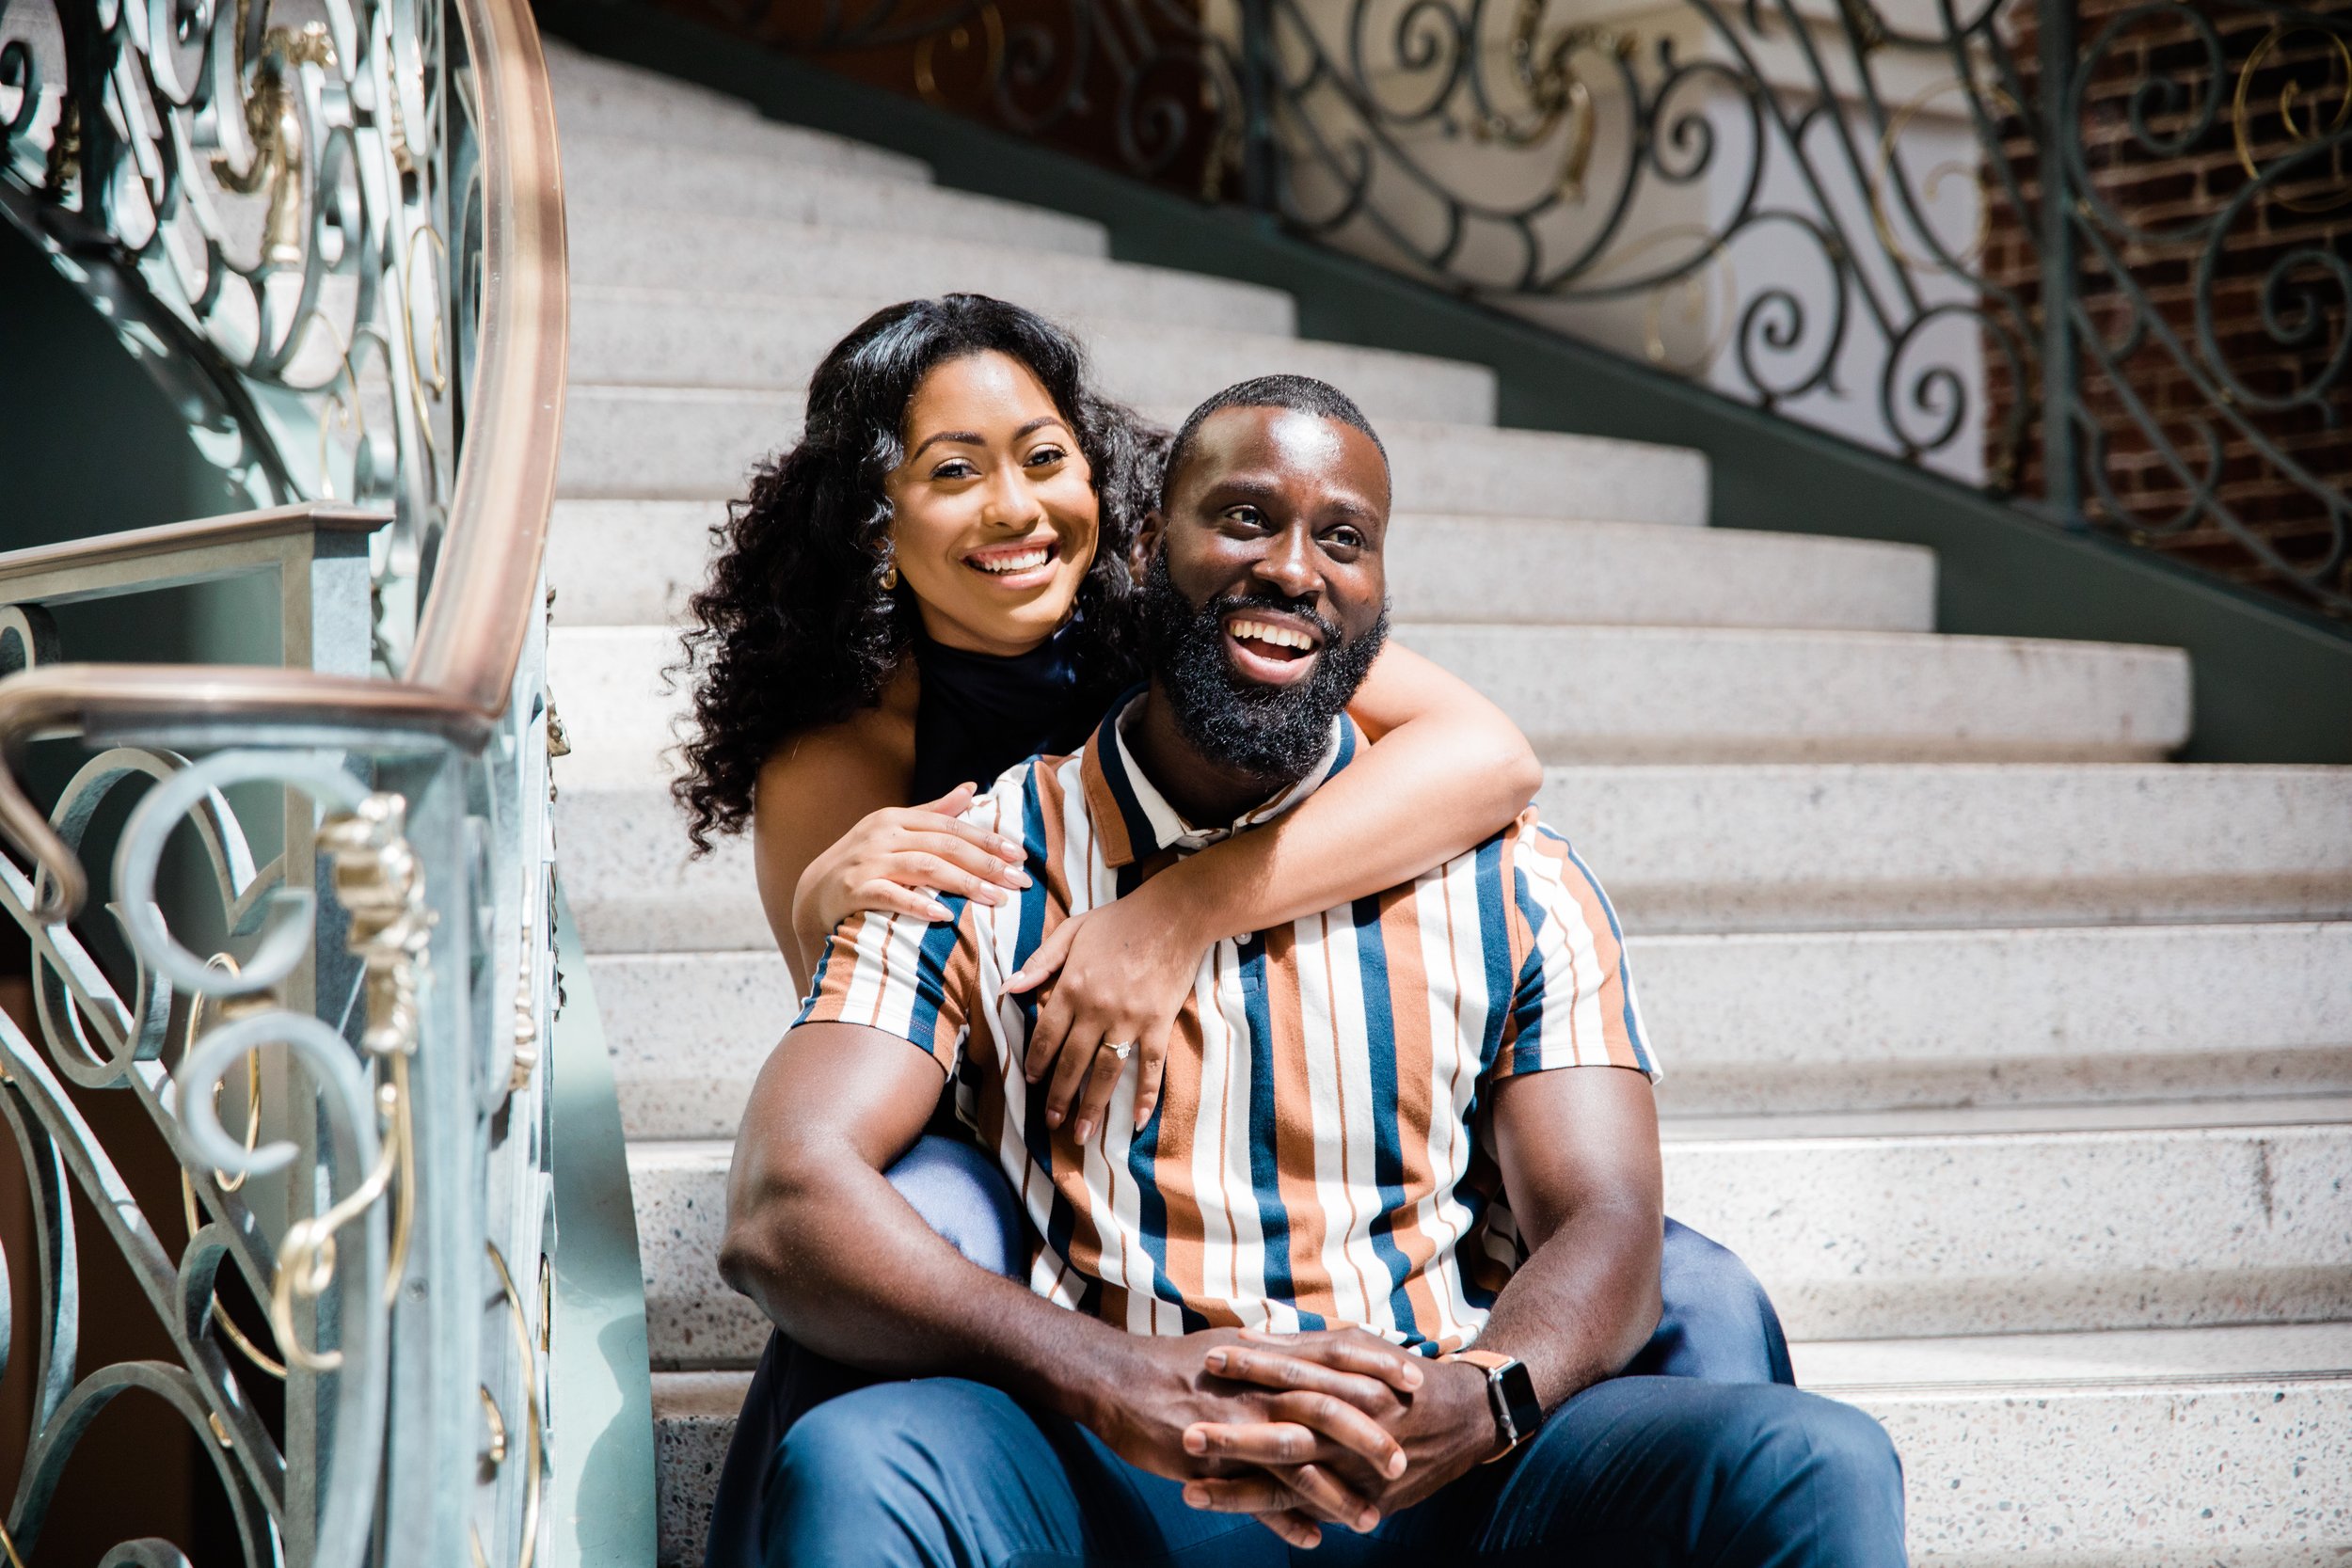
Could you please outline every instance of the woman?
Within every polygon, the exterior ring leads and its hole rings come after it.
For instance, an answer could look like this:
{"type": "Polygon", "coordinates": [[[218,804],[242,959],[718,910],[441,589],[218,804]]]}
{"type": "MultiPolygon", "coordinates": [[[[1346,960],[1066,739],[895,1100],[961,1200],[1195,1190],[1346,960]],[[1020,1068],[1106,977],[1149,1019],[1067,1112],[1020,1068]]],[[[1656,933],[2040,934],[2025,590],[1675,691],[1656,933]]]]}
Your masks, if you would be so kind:
{"type": "MultiPolygon", "coordinates": [[[[802,444],[761,472],[719,534],[720,554],[687,636],[698,726],[677,790],[699,850],[714,832],[752,829],[760,895],[781,950],[804,987],[834,925],[861,909],[946,918],[938,893],[1000,902],[1025,885],[1020,847],[958,819],[975,786],[1033,753],[1074,751],[1113,695],[1136,677],[1126,557],[1138,519],[1156,500],[1158,436],[1089,388],[1078,345],[1034,312],[978,295],[951,295],[879,311],[837,345],[813,376],[802,444]]],[[[1031,990],[1052,979],[1025,1065],[1033,1082],[1051,1074],[1046,1119],[1083,1142],[1101,1128],[1131,1043],[1142,1053],[1134,1124],[1150,1119],[1170,1032],[1203,954],[1220,936],[1266,928],[1403,882],[1485,840],[1513,818],[1541,782],[1540,765],[1508,719],[1470,688],[1393,643],[1380,654],[1350,711],[1373,741],[1362,757],[1271,826],[1216,844],[1056,929],[1010,986],[1031,990]]],[[[1778,1327],[1754,1281],[1728,1253],[1669,1223],[1666,1319],[1642,1370],[1787,1380],[1778,1327]]],[[[914,1204],[975,1260],[1009,1273],[1022,1257],[1022,1220],[1009,1188],[970,1147],[930,1137],[891,1175],[914,1204]]],[[[784,1422],[857,1375],[778,1347],[772,1343],[730,1458],[723,1497],[755,1487],[784,1422]]]]}

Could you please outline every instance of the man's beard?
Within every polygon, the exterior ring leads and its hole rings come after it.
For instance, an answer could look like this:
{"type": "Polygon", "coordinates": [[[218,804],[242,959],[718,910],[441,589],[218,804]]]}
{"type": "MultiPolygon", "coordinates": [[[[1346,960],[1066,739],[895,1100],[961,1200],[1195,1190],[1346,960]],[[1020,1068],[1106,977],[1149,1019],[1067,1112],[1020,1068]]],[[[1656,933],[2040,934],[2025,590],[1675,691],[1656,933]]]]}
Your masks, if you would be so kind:
{"type": "Polygon", "coordinates": [[[1274,787],[1295,783],[1316,765],[1330,742],[1332,722],[1353,698],[1386,640],[1387,608],[1371,629],[1350,640],[1313,609],[1311,601],[1293,601],[1272,594],[1219,596],[1196,609],[1171,582],[1164,554],[1155,554],[1147,567],[1139,606],[1148,667],[1167,696],[1181,734],[1206,758],[1274,787]],[[1313,625],[1324,640],[1308,678],[1278,687],[1246,679],[1232,669],[1225,653],[1225,621],[1233,611],[1253,609],[1295,616],[1313,625]]]}

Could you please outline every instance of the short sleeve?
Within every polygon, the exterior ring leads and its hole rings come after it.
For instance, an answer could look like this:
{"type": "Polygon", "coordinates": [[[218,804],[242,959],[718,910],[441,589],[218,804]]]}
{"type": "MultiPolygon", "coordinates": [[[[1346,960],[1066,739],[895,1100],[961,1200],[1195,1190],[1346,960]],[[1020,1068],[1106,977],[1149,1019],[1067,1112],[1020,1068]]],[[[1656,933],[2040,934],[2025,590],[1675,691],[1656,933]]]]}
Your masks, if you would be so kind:
{"type": "Polygon", "coordinates": [[[1514,949],[1520,957],[1502,1040],[1491,1072],[1496,1078],[1578,1066],[1611,1066],[1638,1069],[1655,1081],[1661,1075],[1644,1026],[1616,915],[1599,883],[1565,838],[1529,818],[1517,829],[1511,863],[1514,949]]]}
{"type": "Polygon", "coordinates": [[[941,896],[955,917],[947,922],[927,923],[907,915],[864,911],[844,919],[828,939],[809,995],[794,1023],[838,1021],[875,1028],[901,1037],[932,1056],[950,1075],[957,1069],[971,1018],[977,1011],[977,963],[973,911],[961,896],[941,896]]]}

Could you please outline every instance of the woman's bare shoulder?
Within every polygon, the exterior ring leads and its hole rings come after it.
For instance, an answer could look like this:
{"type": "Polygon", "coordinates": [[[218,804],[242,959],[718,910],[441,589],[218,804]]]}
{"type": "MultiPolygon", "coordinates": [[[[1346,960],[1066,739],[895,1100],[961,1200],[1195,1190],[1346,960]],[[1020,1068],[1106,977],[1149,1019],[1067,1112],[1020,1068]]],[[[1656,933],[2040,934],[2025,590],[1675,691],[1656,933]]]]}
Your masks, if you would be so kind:
{"type": "Polygon", "coordinates": [[[838,818],[854,803],[850,822],[882,806],[905,805],[914,762],[914,726],[910,680],[893,679],[879,705],[834,723],[803,730],[780,743],[761,766],[755,791],[754,824],[777,816],[838,818]]]}

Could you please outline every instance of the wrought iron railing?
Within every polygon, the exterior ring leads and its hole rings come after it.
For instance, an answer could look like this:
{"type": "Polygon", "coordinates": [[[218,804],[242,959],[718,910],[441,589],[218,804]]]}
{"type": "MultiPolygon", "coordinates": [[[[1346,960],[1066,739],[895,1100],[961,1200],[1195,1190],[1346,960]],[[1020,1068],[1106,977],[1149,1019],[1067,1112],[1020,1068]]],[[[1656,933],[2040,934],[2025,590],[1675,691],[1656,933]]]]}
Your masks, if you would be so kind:
{"type": "MultiPolygon", "coordinates": [[[[0,213],[81,286],[186,411],[197,441],[264,510],[0,558],[0,826],[29,864],[0,863],[0,902],[33,944],[35,1016],[0,1022],[0,1101],[35,1191],[33,1251],[41,1294],[29,1458],[0,1519],[0,1556],[30,1556],[89,1418],[122,1388],[145,1388],[181,1414],[209,1453],[248,1564],[575,1563],[596,1534],[618,1563],[650,1532],[651,1467],[643,1370],[594,1340],[628,1315],[612,1301],[568,1320],[563,1270],[552,1267],[559,1189],[612,1191],[618,1123],[567,1129],[557,1173],[557,980],[541,551],[552,499],[564,384],[564,235],[552,109],[535,29],[522,0],[0,1],[0,213]],[[283,668],[65,663],[48,608],[254,572],[277,574],[283,668]],[[89,1203],[172,1349],[170,1358],[79,1367],[73,1192],[89,1203]],[[139,1103],[181,1168],[187,1236],[128,1180],[76,1101],[118,1090],[139,1103]],[[25,785],[29,743],[64,736],[99,751],[40,810],[25,785]],[[138,797],[115,849],[110,923],[88,914],[87,854],[123,795],[138,797]],[[591,1466],[608,1487],[584,1534],[576,1495],[591,1466]],[[258,1382],[283,1382],[282,1418],[261,1415],[258,1382]],[[555,1390],[599,1418],[567,1429],[555,1390]]],[[[185,1562],[171,1543],[136,1540],[107,1561],[185,1562]]]]}
{"type": "Polygon", "coordinates": [[[2190,550],[2218,571],[2271,582],[2338,611],[2352,608],[2352,437],[2344,424],[2352,341],[2352,7],[2254,0],[660,0],[677,10],[1194,193],[1266,209],[1294,229],[2036,507],[2063,523],[2190,550]]]}

